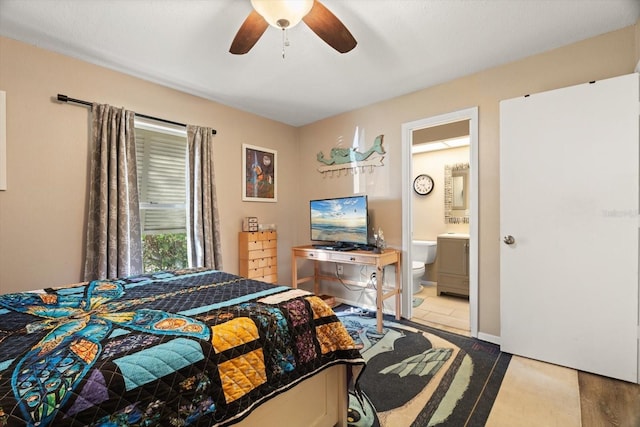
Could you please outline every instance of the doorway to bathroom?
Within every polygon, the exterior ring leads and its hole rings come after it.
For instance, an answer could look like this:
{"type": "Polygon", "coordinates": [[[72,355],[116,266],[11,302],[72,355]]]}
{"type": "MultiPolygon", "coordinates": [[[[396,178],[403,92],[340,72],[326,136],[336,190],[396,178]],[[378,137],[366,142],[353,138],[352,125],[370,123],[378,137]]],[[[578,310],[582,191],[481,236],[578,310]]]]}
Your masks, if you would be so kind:
{"type": "Polygon", "coordinates": [[[473,108],[403,124],[403,241],[404,257],[403,268],[403,316],[418,322],[459,333],[477,336],[477,297],[478,293],[477,272],[478,235],[477,228],[478,197],[477,160],[477,108],[473,108]],[[442,248],[436,248],[437,256],[435,260],[425,255],[424,247],[440,242],[442,248]]]}

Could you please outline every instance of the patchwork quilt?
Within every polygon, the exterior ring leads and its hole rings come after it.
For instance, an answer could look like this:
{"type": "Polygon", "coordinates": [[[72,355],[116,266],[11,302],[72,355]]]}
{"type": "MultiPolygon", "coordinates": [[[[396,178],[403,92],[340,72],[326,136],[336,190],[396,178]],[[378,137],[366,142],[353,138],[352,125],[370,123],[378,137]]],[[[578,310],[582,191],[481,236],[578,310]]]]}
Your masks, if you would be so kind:
{"type": "Polygon", "coordinates": [[[143,275],[114,280],[98,281],[39,291],[0,295],[0,426],[212,426],[233,424],[247,415],[253,408],[308,377],[333,364],[348,364],[355,379],[364,362],[351,337],[331,309],[319,298],[303,290],[268,284],[213,270],[184,270],[143,275]]]}

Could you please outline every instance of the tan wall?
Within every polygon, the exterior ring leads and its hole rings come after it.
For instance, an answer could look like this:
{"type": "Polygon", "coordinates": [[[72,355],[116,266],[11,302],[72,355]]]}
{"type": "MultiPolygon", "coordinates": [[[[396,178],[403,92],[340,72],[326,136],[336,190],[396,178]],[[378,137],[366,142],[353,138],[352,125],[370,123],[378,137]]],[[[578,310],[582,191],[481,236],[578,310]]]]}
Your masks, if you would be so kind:
{"type": "Polygon", "coordinates": [[[290,276],[289,248],[293,242],[294,224],[289,219],[296,189],[297,172],[293,167],[297,158],[296,145],[297,129],[228,107],[74,59],[5,38],[0,38],[0,89],[7,92],[7,191],[0,191],[0,292],[18,291],[78,282],[82,276],[84,223],[87,204],[88,148],[89,110],[85,107],[55,102],[51,99],[59,93],[75,98],[121,106],[143,114],[215,128],[218,132],[215,138],[214,161],[222,225],[223,268],[231,272],[238,272],[237,249],[237,236],[243,216],[257,216],[261,222],[277,224],[279,241],[279,274],[286,282],[290,276]],[[278,203],[241,202],[241,145],[247,143],[278,150],[278,203]]]}
{"type": "MultiPolygon", "coordinates": [[[[384,228],[389,244],[402,248],[402,187],[412,184],[402,182],[401,125],[408,122],[478,106],[479,112],[479,332],[500,336],[499,223],[499,104],[501,100],[625,74],[632,73],[640,55],[637,43],[639,37],[636,25],[446,83],[317,122],[301,129],[300,164],[304,170],[313,170],[316,164],[315,153],[320,150],[327,151],[342,138],[349,140],[357,129],[366,131],[368,145],[377,134],[384,134],[387,153],[384,166],[366,175],[364,189],[369,195],[376,223],[384,228]]],[[[326,197],[349,194],[352,179],[345,178],[324,179],[316,172],[302,174],[300,184],[304,194],[310,197],[322,196],[326,197]]],[[[307,214],[304,206],[307,197],[297,201],[298,223],[298,243],[306,243],[307,214]]]]}
{"type": "Polygon", "coordinates": [[[434,179],[434,189],[429,195],[421,196],[411,191],[413,214],[413,239],[418,240],[436,240],[438,235],[449,232],[456,233],[469,233],[469,224],[447,224],[444,219],[445,179],[445,166],[454,164],[470,162],[470,151],[469,146],[451,149],[416,154],[412,155],[414,177],[424,172],[434,179]]]}
{"type": "Polygon", "coordinates": [[[637,25],[450,82],[333,117],[297,129],[99,67],[0,37],[0,89],[7,92],[7,119],[8,191],[0,193],[0,293],[80,281],[84,216],[86,208],[88,113],[83,107],[53,103],[50,98],[58,92],[77,98],[123,106],[142,113],[216,128],[216,170],[223,228],[224,268],[232,273],[237,271],[237,234],[242,216],[256,215],[261,222],[278,224],[279,243],[279,277],[284,284],[290,279],[290,245],[309,243],[308,199],[346,195],[355,193],[368,193],[374,226],[382,226],[389,246],[402,247],[402,188],[411,184],[402,181],[401,124],[478,105],[479,109],[479,331],[499,336],[499,106],[500,100],[633,72],[640,55],[640,31],[637,25]],[[241,143],[249,143],[279,150],[279,203],[242,203],[240,191],[241,143]],[[336,145],[351,146],[357,130],[363,148],[368,148],[378,134],[384,134],[385,165],[355,176],[326,176],[317,171],[316,155],[320,150],[326,154],[336,145]]]}

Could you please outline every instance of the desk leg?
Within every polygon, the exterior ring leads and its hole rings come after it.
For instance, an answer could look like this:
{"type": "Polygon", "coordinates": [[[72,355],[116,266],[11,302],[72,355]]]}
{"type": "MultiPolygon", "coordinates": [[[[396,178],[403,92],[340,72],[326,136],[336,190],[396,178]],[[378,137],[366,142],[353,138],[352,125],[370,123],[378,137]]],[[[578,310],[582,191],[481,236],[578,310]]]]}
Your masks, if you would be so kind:
{"type": "Polygon", "coordinates": [[[292,288],[297,288],[297,258],[294,254],[292,257],[292,275],[291,273],[292,281],[292,288]]]}
{"type": "Polygon", "coordinates": [[[383,327],[383,297],[384,275],[384,267],[379,265],[377,267],[376,301],[376,308],[377,332],[381,334],[383,327]]]}
{"type": "Polygon", "coordinates": [[[401,286],[401,277],[400,264],[398,261],[395,265],[395,278],[396,284],[395,282],[396,292],[395,298],[396,306],[396,317],[395,315],[396,320],[401,320],[401,297],[402,293],[401,286]]]}
{"type": "Polygon", "coordinates": [[[314,260],[314,289],[313,293],[317,296],[319,296],[319,283],[318,279],[320,267],[319,262],[320,261],[314,260]]]}

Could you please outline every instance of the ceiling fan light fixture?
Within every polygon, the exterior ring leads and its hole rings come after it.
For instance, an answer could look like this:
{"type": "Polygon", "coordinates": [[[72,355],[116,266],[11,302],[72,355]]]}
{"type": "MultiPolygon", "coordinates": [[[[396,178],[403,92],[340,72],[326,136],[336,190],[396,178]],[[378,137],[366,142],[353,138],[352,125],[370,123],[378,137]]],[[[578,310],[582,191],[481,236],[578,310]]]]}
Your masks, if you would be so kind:
{"type": "Polygon", "coordinates": [[[302,19],[305,16],[309,13],[313,6],[314,0],[251,0],[252,7],[272,26],[279,29],[286,29],[291,28],[298,24],[302,19]]]}

